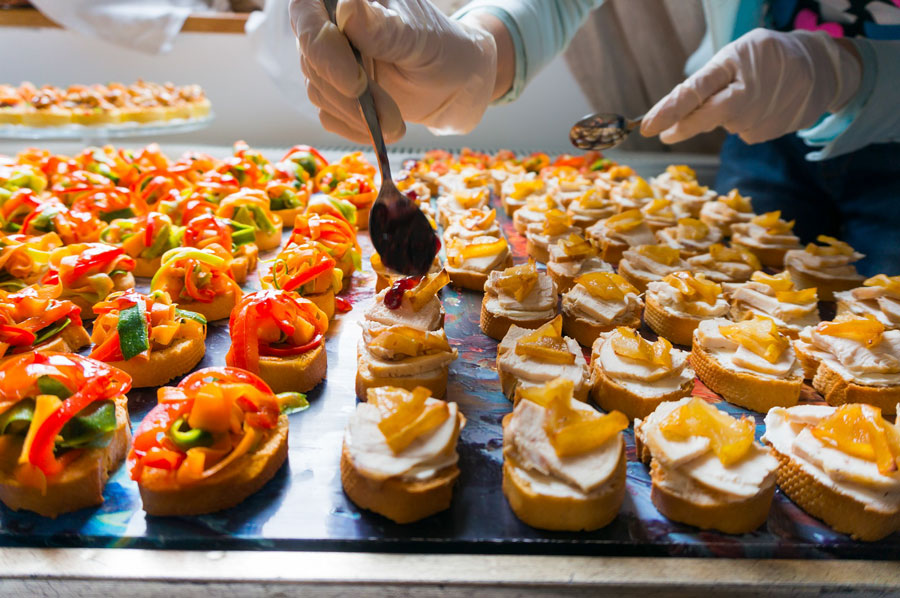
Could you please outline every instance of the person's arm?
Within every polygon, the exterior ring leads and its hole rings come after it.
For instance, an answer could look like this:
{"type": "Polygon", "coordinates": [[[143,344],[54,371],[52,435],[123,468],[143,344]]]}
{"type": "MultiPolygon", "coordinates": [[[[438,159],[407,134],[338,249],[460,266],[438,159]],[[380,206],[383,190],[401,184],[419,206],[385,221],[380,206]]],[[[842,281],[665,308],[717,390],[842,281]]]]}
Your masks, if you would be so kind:
{"type": "Polygon", "coordinates": [[[499,103],[509,102],[517,98],[531,79],[557,55],[565,49],[592,10],[603,4],[605,0],[475,0],[458,11],[453,18],[464,20],[475,20],[491,31],[498,44],[497,79],[493,100],[499,103]]]}

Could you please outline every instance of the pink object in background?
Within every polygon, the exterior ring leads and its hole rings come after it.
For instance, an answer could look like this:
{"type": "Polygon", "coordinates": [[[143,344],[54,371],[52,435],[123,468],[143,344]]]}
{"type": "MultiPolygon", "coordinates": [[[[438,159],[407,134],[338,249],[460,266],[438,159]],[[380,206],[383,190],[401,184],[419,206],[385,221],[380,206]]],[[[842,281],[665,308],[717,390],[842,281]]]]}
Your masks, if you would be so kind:
{"type": "MultiPolygon", "coordinates": [[[[827,22],[819,24],[816,13],[809,9],[801,9],[795,17],[794,25],[795,29],[799,29],[813,31],[823,30],[830,35],[837,38],[843,37],[843,27],[839,24],[831,22],[827,22]]],[[[892,0],[897,4],[900,0],[892,0]]]]}

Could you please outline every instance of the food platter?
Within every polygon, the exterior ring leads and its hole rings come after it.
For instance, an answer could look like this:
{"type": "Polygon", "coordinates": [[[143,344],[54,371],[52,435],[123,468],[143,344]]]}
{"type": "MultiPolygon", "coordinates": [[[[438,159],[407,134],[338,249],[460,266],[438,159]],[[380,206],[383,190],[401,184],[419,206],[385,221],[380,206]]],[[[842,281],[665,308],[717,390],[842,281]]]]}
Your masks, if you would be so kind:
{"type": "MultiPolygon", "coordinates": [[[[345,296],[355,307],[336,318],[327,338],[328,379],[309,394],[310,408],[291,416],[289,461],[261,491],[233,509],[198,517],[145,517],[136,486],[123,466],[106,486],[104,505],[49,519],[0,507],[0,546],[233,550],[479,553],[551,555],[668,556],[752,558],[820,558],[893,559],[900,557],[900,534],[875,543],[855,542],[810,517],[778,491],[766,524],[754,533],[737,536],[706,532],[665,519],[651,503],[649,471],[635,459],[632,431],[626,432],[628,459],[627,497],[619,515],[607,528],[588,533],[541,532],[516,520],[501,491],[501,419],[512,407],[503,396],[495,369],[496,342],[480,333],[478,323],[481,294],[447,287],[442,292],[447,334],[460,357],[451,367],[447,397],[459,404],[468,421],[459,443],[461,473],[450,510],[414,524],[399,525],[355,507],[343,494],[338,467],[343,430],[356,402],[354,390],[359,319],[374,296],[374,275],[369,264],[372,248],[366,233],[360,233],[364,270],[356,274],[345,296]]],[[[222,365],[230,342],[225,321],[209,326],[206,356],[198,367],[222,365]]],[[[129,406],[135,427],[155,402],[155,389],[129,392],[129,406]]],[[[501,214],[502,225],[518,263],[525,259],[525,240],[501,214]]],[[[698,383],[697,392],[715,401],[715,396],[698,383]]],[[[732,414],[748,413],[729,404],[724,408],[732,414]]],[[[818,399],[811,389],[805,388],[804,400],[818,399]]],[[[756,414],[757,436],[761,434],[762,417],[756,414]]],[[[244,288],[259,288],[253,276],[244,288]]]]}
{"type": "Polygon", "coordinates": [[[60,126],[36,127],[14,124],[0,125],[0,139],[11,139],[41,141],[48,140],[83,140],[87,143],[95,143],[99,140],[187,133],[204,129],[212,123],[215,117],[213,112],[201,117],[185,119],[174,119],[146,123],[136,122],[126,122],[94,126],[75,124],[60,126]]]}

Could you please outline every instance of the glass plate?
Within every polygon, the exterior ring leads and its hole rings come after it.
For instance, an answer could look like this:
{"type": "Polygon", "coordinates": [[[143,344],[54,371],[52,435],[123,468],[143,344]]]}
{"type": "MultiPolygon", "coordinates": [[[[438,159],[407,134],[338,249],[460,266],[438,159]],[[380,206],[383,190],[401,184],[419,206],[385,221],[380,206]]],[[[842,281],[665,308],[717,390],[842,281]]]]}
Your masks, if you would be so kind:
{"type": "Polygon", "coordinates": [[[32,127],[21,125],[0,125],[0,139],[55,140],[63,140],[82,139],[86,141],[119,138],[174,134],[191,132],[205,128],[211,124],[214,119],[215,115],[211,113],[203,117],[187,119],[175,119],[147,123],[131,122],[92,126],[73,124],[64,126],[32,127]]]}

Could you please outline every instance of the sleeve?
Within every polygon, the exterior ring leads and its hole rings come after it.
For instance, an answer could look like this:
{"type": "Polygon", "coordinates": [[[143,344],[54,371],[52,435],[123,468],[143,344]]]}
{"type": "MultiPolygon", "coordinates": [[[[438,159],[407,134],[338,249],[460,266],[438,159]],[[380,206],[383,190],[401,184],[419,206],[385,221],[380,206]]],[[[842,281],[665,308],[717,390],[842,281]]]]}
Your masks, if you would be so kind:
{"type": "Polygon", "coordinates": [[[509,31],[514,45],[516,65],[513,84],[509,92],[494,103],[499,104],[510,102],[519,96],[527,83],[549,62],[558,54],[563,51],[592,10],[606,0],[474,0],[454,14],[453,18],[458,19],[470,14],[487,13],[499,18],[509,31]]]}
{"type": "Polygon", "coordinates": [[[862,60],[862,78],[859,91],[845,108],[836,113],[826,115],[812,127],[799,131],[798,135],[810,147],[821,148],[806,155],[808,160],[817,161],[852,152],[870,144],[900,141],[900,88],[896,85],[900,78],[900,41],[878,41],[860,38],[849,40],[856,45],[862,60]]]}

